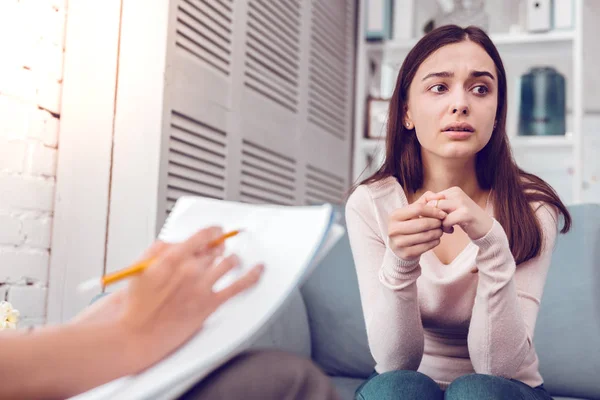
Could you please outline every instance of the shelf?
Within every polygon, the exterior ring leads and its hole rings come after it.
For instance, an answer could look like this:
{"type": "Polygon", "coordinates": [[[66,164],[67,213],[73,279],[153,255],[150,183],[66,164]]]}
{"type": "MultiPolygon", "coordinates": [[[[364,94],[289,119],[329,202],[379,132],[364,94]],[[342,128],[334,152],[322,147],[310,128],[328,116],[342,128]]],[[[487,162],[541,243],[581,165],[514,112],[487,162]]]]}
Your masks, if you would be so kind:
{"type": "Polygon", "coordinates": [[[530,33],[508,34],[496,34],[491,36],[492,40],[496,46],[510,45],[529,44],[565,42],[572,42],[575,36],[574,31],[549,31],[551,32],[539,33],[530,33]]]}
{"type": "MultiPolygon", "coordinates": [[[[573,42],[575,35],[574,31],[569,30],[567,31],[553,31],[537,33],[521,33],[511,34],[507,33],[495,34],[489,35],[496,46],[521,45],[546,43],[573,42]]],[[[367,50],[375,52],[407,52],[417,43],[418,39],[409,39],[400,41],[390,41],[383,43],[367,43],[367,50]]]]}

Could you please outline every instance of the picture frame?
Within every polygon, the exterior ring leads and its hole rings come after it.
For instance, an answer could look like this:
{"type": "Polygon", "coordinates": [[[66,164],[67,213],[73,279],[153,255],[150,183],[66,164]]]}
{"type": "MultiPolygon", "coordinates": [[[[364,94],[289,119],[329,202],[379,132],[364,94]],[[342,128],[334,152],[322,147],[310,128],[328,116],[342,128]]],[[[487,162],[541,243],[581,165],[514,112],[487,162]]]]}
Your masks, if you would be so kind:
{"type": "Polygon", "coordinates": [[[367,102],[367,121],[366,138],[373,139],[384,139],[386,135],[386,130],[390,99],[388,98],[374,97],[370,97],[367,102]]]}

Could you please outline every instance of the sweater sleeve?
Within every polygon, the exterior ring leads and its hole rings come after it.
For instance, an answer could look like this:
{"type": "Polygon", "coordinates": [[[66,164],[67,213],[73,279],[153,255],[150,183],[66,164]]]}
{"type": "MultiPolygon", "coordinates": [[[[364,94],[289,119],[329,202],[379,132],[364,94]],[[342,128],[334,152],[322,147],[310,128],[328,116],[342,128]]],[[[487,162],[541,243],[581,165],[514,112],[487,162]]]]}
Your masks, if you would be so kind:
{"type": "Polygon", "coordinates": [[[517,269],[509,245],[507,237],[501,225],[495,220],[491,230],[482,238],[473,242],[480,248],[476,261],[479,272],[479,277],[468,337],[468,345],[470,356],[475,372],[510,378],[514,377],[525,360],[533,354],[533,337],[535,324],[557,234],[557,214],[544,205],[537,209],[536,214],[543,232],[543,243],[540,255],[521,264],[517,269]]]}
{"type": "Polygon", "coordinates": [[[370,350],[377,364],[377,372],[381,373],[394,370],[417,370],[422,359],[424,343],[423,329],[419,310],[416,281],[421,273],[419,260],[407,261],[400,259],[386,246],[387,236],[383,237],[378,226],[373,202],[368,187],[360,186],[352,195],[346,204],[346,223],[358,278],[361,299],[370,350]]]}

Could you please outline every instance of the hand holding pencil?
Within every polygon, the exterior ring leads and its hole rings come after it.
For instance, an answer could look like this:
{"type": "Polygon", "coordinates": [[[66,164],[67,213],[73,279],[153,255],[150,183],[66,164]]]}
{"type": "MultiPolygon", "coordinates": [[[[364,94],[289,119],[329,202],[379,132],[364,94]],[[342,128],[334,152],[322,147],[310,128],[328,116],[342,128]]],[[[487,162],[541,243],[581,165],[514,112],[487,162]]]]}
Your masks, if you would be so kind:
{"type": "MultiPolygon", "coordinates": [[[[259,279],[263,269],[263,265],[257,265],[243,276],[221,291],[213,292],[213,286],[222,276],[238,265],[239,261],[235,255],[229,256],[216,263],[217,259],[223,254],[224,248],[222,244],[225,236],[220,228],[209,228],[200,231],[183,243],[175,244],[157,243],[146,253],[144,259],[151,259],[155,260],[146,267],[143,272],[134,277],[126,289],[115,294],[121,296],[116,324],[132,345],[127,351],[133,351],[135,359],[140,358],[145,366],[153,364],[184,343],[201,328],[205,320],[220,306],[232,297],[254,285],[259,279]]],[[[107,305],[113,294],[106,297],[107,305]]]]}

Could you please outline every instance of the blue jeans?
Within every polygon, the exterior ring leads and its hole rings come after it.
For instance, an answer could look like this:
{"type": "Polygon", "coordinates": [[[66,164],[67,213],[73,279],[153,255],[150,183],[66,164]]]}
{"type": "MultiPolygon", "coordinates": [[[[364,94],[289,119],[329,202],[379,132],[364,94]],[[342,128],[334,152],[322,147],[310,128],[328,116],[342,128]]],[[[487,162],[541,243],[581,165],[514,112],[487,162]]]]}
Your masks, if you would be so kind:
{"type": "Polygon", "coordinates": [[[414,399],[425,400],[503,400],[507,399],[516,400],[552,400],[552,398],[544,388],[543,385],[533,388],[517,380],[511,380],[495,376],[480,374],[473,374],[465,375],[454,380],[444,392],[433,379],[419,372],[402,370],[384,373],[380,375],[375,373],[362,385],[356,390],[355,400],[410,400],[414,399]]]}

